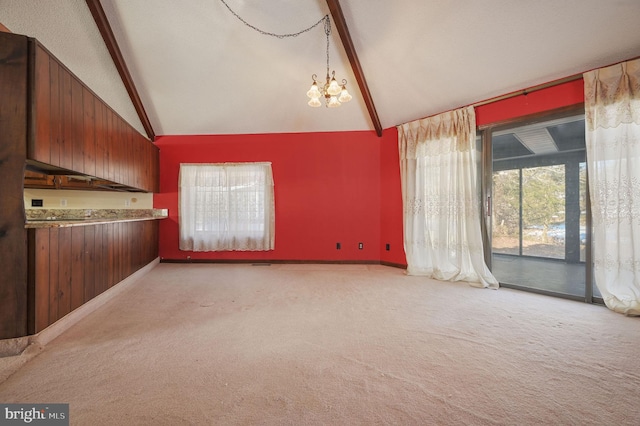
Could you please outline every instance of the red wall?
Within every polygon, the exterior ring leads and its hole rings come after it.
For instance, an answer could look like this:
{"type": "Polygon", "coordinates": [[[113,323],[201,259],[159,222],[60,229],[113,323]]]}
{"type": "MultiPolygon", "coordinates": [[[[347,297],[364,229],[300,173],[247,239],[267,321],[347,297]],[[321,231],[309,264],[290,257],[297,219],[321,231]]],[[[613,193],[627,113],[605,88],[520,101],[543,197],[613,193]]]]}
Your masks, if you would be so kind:
{"type": "Polygon", "coordinates": [[[381,222],[381,246],[380,261],[400,265],[406,265],[406,259],[403,242],[403,209],[399,161],[398,137],[396,127],[384,131],[380,146],[380,153],[381,163],[380,167],[381,189],[381,202],[380,206],[381,222]],[[390,244],[390,250],[386,251],[386,244],[390,244]]]}
{"type": "Polygon", "coordinates": [[[552,110],[584,102],[584,83],[582,79],[572,81],[533,92],[526,95],[521,95],[476,107],[476,122],[477,126],[481,126],[499,122],[515,118],[552,110]]]}
{"type": "MultiPolygon", "coordinates": [[[[348,132],[285,134],[188,136],[162,136],[155,141],[160,150],[160,193],[154,196],[154,207],[169,209],[169,218],[160,221],[160,257],[164,259],[210,259],[233,260],[376,261],[406,265],[403,242],[402,207],[397,131],[390,127],[380,139],[372,132],[348,132]],[[251,161],[272,161],[275,186],[276,214],[276,249],[268,252],[183,252],[178,249],[177,183],[180,163],[245,162],[251,161]],[[364,250],[358,250],[358,242],[364,242],[364,250]],[[341,242],[342,250],[336,250],[336,242],[341,242]]],[[[481,126],[577,104],[584,100],[582,79],[476,107],[477,126],[481,126]]]]}
{"type": "Polygon", "coordinates": [[[169,218],[160,221],[160,239],[159,256],[164,259],[213,259],[359,261],[365,260],[378,261],[380,257],[380,143],[387,138],[378,138],[374,132],[337,132],[327,133],[188,136],[164,136],[157,139],[156,144],[160,149],[160,193],[154,197],[155,208],[169,208],[169,218]],[[275,185],[276,227],[275,250],[263,252],[181,252],[178,247],[177,184],[180,163],[249,162],[254,161],[271,161],[275,185]],[[358,242],[364,243],[364,250],[358,250],[358,242]],[[341,250],[336,249],[336,242],[341,242],[341,250]]]}

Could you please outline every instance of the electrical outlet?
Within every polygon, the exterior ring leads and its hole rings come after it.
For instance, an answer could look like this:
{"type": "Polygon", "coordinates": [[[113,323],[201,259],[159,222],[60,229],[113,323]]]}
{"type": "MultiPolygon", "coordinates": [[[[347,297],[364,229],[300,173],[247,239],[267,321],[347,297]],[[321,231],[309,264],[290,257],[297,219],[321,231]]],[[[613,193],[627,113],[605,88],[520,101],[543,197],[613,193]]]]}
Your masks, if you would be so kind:
{"type": "Polygon", "coordinates": [[[34,207],[43,207],[43,199],[32,199],[31,202],[31,206],[34,207]]]}
{"type": "Polygon", "coordinates": [[[361,241],[358,246],[358,247],[361,251],[363,248],[363,244],[361,241]]]}
{"type": "Polygon", "coordinates": [[[336,245],[336,249],[339,250],[341,249],[341,244],[339,241],[336,245]]]}
{"type": "Polygon", "coordinates": [[[67,205],[67,199],[60,199],[60,206],[62,207],[66,207],[67,205]]]}
{"type": "Polygon", "coordinates": [[[385,247],[386,249],[386,251],[390,251],[390,245],[388,242],[385,247]]]}
{"type": "Polygon", "coordinates": [[[124,203],[125,207],[130,207],[131,203],[132,202],[128,199],[125,199],[124,203]]]}

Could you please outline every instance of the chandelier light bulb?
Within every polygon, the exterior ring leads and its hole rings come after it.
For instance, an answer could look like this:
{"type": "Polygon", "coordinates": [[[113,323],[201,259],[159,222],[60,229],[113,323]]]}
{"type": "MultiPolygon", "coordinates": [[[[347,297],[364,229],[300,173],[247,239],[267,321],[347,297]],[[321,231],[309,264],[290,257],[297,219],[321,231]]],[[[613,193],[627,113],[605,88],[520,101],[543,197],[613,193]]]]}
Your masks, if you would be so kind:
{"type": "Polygon", "coordinates": [[[315,79],[309,90],[306,95],[310,98],[318,98],[322,96],[322,95],[318,88],[317,81],[316,83],[315,79]]]}
{"type": "Polygon", "coordinates": [[[312,97],[308,103],[309,106],[314,107],[319,107],[321,106],[321,102],[320,102],[318,97],[312,97]]]}
{"type": "Polygon", "coordinates": [[[342,87],[342,90],[338,99],[340,101],[338,102],[344,103],[349,101],[353,98],[352,97],[348,92],[344,84],[342,87]]]}
{"type": "Polygon", "coordinates": [[[336,96],[331,96],[327,105],[327,107],[331,108],[338,107],[341,105],[336,96]]]}
{"type": "Polygon", "coordinates": [[[329,95],[334,96],[338,95],[341,91],[341,87],[340,87],[335,79],[335,77],[333,77],[330,82],[327,92],[329,95]]]}

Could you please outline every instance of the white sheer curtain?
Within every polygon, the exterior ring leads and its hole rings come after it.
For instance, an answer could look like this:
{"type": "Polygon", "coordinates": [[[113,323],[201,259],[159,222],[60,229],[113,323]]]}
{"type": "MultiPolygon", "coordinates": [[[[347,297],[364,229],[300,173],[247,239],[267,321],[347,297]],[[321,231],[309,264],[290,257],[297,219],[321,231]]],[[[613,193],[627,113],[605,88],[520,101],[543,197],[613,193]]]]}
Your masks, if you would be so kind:
{"type": "Polygon", "coordinates": [[[407,272],[411,275],[423,275],[442,280],[455,281],[466,281],[475,286],[497,288],[499,284],[485,265],[480,225],[481,219],[479,207],[475,142],[475,112],[471,106],[398,126],[402,190],[404,210],[404,243],[408,266],[407,272]]]}
{"type": "Polygon", "coordinates": [[[591,202],[593,217],[593,252],[595,281],[607,306],[614,311],[629,315],[640,315],[640,59],[584,73],[586,126],[586,144],[591,202]]]}
{"type": "Polygon", "coordinates": [[[274,246],[275,216],[274,210],[274,185],[270,163],[222,163],[220,164],[181,164],[179,176],[179,209],[180,249],[192,251],[257,251],[272,250],[274,246]]]}

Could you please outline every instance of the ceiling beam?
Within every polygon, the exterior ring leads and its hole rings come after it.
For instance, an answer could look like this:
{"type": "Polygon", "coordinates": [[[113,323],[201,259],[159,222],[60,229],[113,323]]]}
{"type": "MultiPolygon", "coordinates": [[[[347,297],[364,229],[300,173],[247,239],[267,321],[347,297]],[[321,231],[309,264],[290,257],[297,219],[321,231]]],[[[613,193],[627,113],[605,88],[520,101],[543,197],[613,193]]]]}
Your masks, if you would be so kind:
{"type": "Polygon", "coordinates": [[[364,101],[377,134],[380,138],[382,135],[382,127],[372,98],[354,46],[340,5],[339,0],[325,0],[328,6],[337,30],[349,60],[353,72],[363,97],[364,101]]]}
{"type": "Polygon", "coordinates": [[[133,81],[107,18],[99,0],[85,0],[88,6],[119,74],[129,95],[140,120],[146,132],[147,136],[151,141],[155,141],[155,134],[137,90],[133,81]]]}

